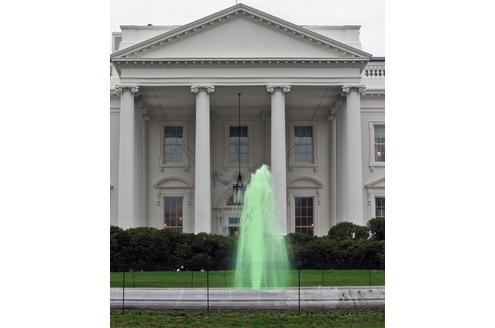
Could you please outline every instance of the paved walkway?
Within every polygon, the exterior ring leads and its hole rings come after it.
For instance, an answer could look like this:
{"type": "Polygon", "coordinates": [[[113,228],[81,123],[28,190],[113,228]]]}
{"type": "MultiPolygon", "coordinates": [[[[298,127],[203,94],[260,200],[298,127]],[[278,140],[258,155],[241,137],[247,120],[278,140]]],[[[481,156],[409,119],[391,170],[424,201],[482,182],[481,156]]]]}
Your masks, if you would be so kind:
{"type": "Polygon", "coordinates": [[[210,288],[208,294],[206,288],[126,288],[123,293],[122,288],[110,288],[111,307],[120,308],[124,304],[125,308],[149,308],[172,309],[206,309],[208,305],[210,309],[233,309],[244,310],[269,309],[288,310],[301,308],[310,309],[363,309],[376,308],[383,309],[385,305],[385,291],[383,286],[366,286],[356,287],[301,287],[299,299],[299,288],[291,288],[284,290],[243,290],[228,288],[210,288]],[[123,295],[124,293],[124,302],[122,302],[123,295]]]}

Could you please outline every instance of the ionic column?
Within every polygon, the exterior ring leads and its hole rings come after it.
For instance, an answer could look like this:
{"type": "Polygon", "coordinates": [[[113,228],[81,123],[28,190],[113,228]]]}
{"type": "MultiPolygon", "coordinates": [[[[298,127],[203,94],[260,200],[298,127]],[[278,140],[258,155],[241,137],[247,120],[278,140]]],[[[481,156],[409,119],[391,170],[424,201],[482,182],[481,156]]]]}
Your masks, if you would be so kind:
{"type": "Polygon", "coordinates": [[[362,166],[361,126],[360,103],[360,92],[364,91],[364,86],[343,86],[342,90],[346,97],[346,105],[343,112],[342,131],[342,142],[341,175],[342,181],[341,200],[341,215],[338,221],[347,221],[364,226],[363,215],[363,189],[362,166]]]}
{"type": "Polygon", "coordinates": [[[288,228],[287,210],[286,169],[286,132],[285,109],[285,93],[290,92],[290,86],[267,86],[267,90],[271,95],[271,171],[273,178],[273,185],[277,216],[280,221],[282,229],[281,234],[287,234],[288,228]]]}
{"type": "Polygon", "coordinates": [[[211,188],[210,149],[210,98],[209,94],[214,92],[214,86],[192,86],[190,91],[196,94],[196,122],[195,145],[195,189],[194,193],[195,197],[194,204],[194,233],[198,233],[202,232],[211,233],[212,226],[211,221],[211,188]]]}
{"type": "Polygon", "coordinates": [[[120,96],[120,124],[119,147],[119,174],[118,197],[118,225],[122,228],[126,229],[138,226],[138,217],[137,198],[135,194],[136,190],[136,185],[135,140],[135,112],[134,97],[138,94],[139,88],[136,86],[116,86],[116,91],[120,96]]]}

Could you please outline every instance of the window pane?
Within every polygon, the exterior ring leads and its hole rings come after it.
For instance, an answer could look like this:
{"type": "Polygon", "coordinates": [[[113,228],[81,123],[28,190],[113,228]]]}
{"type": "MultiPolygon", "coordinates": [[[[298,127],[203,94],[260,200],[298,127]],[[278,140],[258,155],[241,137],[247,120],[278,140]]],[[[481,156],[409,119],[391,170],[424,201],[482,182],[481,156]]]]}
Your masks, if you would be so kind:
{"type": "Polygon", "coordinates": [[[183,128],[180,126],[168,126],[164,128],[165,142],[164,157],[165,163],[180,163],[184,161],[183,152],[184,147],[183,144],[183,128]]]}
{"type": "Polygon", "coordinates": [[[235,217],[229,217],[229,225],[239,225],[240,219],[241,218],[235,217]]]}
{"type": "Polygon", "coordinates": [[[385,126],[383,125],[375,125],[374,128],[374,145],[375,157],[375,161],[380,162],[384,162],[385,160],[385,126]]]}
{"type": "Polygon", "coordinates": [[[313,197],[295,197],[295,231],[307,234],[311,236],[313,235],[313,230],[314,226],[313,221],[314,221],[313,212],[313,197]]]}
{"type": "Polygon", "coordinates": [[[385,216],[385,198],[383,197],[376,197],[375,200],[375,217],[380,217],[384,218],[385,216]]]}
{"type": "Polygon", "coordinates": [[[294,161],[296,162],[309,163],[313,163],[313,145],[312,130],[312,126],[294,126],[294,161]]]}
{"type": "Polygon", "coordinates": [[[119,50],[121,41],[122,41],[122,36],[115,36],[114,41],[114,51],[115,51],[119,50]]]}
{"type": "Polygon", "coordinates": [[[228,158],[230,163],[236,163],[239,161],[242,163],[248,163],[249,159],[249,149],[248,126],[241,126],[240,128],[237,126],[229,126],[229,144],[228,148],[229,154],[228,158]]]}
{"type": "Polygon", "coordinates": [[[183,221],[182,208],[183,197],[165,197],[164,202],[165,206],[164,211],[164,228],[168,228],[176,230],[182,232],[183,221]]]}

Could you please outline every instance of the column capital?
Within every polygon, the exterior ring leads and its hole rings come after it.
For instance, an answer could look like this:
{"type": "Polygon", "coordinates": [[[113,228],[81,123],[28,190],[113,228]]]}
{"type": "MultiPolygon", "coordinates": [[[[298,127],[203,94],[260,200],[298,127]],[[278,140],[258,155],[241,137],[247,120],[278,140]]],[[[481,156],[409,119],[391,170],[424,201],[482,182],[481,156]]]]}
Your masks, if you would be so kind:
{"type": "Polygon", "coordinates": [[[116,85],[115,87],[115,91],[117,95],[121,95],[122,93],[126,91],[130,92],[135,96],[137,96],[139,93],[139,87],[136,85],[116,85]]]}
{"type": "Polygon", "coordinates": [[[364,92],[365,90],[365,86],[363,85],[343,85],[342,88],[342,92],[345,96],[346,95],[352,91],[358,91],[360,94],[364,92]]]}
{"type": "Polygon", "coordinates": [[[282,93],[286,93],[290,92],[291,88],[289,85],[268,85],[266,88],[267,92],[272,94],[273,93],[278,90],[284,92],[282,93]]]}
{"type": "Polygon", "coordinates": [[[212,85],[192,85],[190,89],[191,92],[196,94],[200,92],[206,92],[209,94],[214,92],[215,91],[215,87],[212,85]]]}

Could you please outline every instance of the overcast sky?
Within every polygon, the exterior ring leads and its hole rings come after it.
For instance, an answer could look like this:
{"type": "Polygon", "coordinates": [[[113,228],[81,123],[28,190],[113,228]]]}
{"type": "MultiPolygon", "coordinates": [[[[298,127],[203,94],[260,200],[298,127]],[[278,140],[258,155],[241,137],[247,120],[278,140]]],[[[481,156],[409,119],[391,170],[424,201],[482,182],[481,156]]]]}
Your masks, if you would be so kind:
{"type": "MultiPolygon", "coordinates": [[[[243,0],[239,2],[299,25],[361,25],[361,41],[363,50],[377,56],[385,56],[384,37],[385,11],[384,0],[251,0],[243,0]]],[[[236,0],[111,0],[111,31],[120,31],[119,25],[145,25],[150,23],[154,25],[183,25],[236,4],[236,0]]]]}

